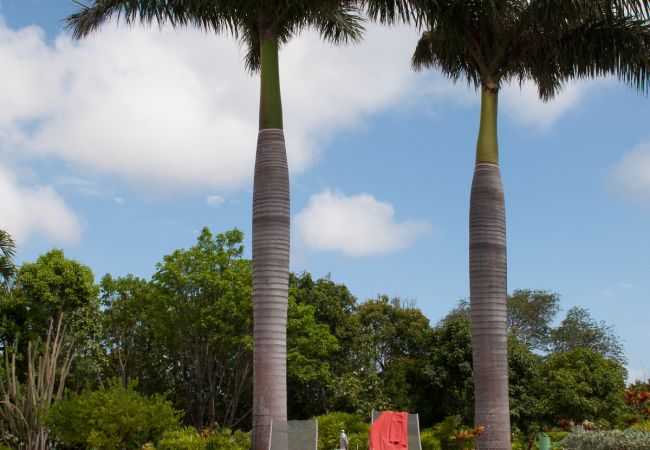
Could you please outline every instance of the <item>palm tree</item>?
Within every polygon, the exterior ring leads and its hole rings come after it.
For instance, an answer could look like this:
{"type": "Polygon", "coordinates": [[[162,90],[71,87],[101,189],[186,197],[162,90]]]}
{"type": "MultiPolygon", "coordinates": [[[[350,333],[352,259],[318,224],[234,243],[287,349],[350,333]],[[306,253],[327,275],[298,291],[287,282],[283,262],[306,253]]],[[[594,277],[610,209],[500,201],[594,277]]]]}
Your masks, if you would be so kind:
{"type": "Polygon", "coordinates": [[[603,75],[613,75],[642,91],[647,91],[650,81],[650,31],[647,17],[649,2],[645,0],[412,0],[418,9],[417,16],[424,29],[411,60],[415,70],[433,66],[455,82],[462,78],[481,92],[481,110],[469,214],[470,305],[472,329],[475,390],[475,424],[485,426],[485,434],[478,439],[477,449],[510,449],[507,352],[506,345],[506,282],[507,278],[505,204],[499,167],[497,133],[497,100],[500,87],[506,82],[531,80],[537,85],[540,97],[546,101],[559,92],[565,81],[603,75]]]}
{"type": "Polygon", "coordinates": [[[289,180],[283,126],[279,76],[278,49],[302,30],[309,27],[316,29],[326,41],[338,43],[358,40],[363,29],[356,2],[349,0],[285,0],[281,1],[261,0],[93,0],[91,7],[79,4],[80,10],[68,18],[68,24],[75,38],[82,38],[95,30],[112,17],[123,17],[127,23],[168,23],[174,26],[192,25],[218,33],[225,32],[233,35],[243,43],[246,49],[246,67],[252,72],[259,72],[261,82],[259,116],[259,129],[254,178],[253,205],[253,298],[254,310],[253,387],[253,449],[267,449],[271,420],[287,420],[286,391],[286,334],[290,231],[290,209],[289,180]]]}
{"type": "Polygon", "coordinates": [[[0,230],[0,276],[3,284],[9,283],[15,274],[15,266],[13,262],[13,258],[15,254],[15,243],[11,235],[7,232],[3,230],[0,230]]]}

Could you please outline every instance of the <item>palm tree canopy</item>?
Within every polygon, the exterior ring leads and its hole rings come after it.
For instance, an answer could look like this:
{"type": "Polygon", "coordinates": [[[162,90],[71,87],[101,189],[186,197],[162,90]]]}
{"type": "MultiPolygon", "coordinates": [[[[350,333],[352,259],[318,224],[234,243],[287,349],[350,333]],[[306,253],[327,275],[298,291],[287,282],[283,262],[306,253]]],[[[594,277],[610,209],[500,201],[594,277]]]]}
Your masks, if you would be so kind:
{"type": "Polygon", "coordinates": [[[15,242],[9,233],[3,230],[0,230],[0,276],[3,280],[5,282],[9,281],[15,273],[15,266],[13,262],[13,258],[15,254],[15,242]]]}
{"type": "Polygon", "coordinates": [[[418,43],[412,59],[413,68],[435,67],[454,81],[464,77],[475,87],[486,86],[495,89],[503,82],[515,79],[519,81],[532,80],[538,87],[540,97],[545,100],[552,98],[567,80],[607,75],[612,75],[645,93],[650,86],[650,23],[648,16],[650,1],[645,0],[414,0],[423,25],[427,28],[418,43]]]}
{"type": "Polygon", "coordinates": [[[281,46],[305,28],[312,28],[318,31],[324,39],[333,43],[345,43],[359,40],[363,31],[363,20],[359,14],[359,2],[352,0],[208,0],[94,0],[89,5],[78,2],[79,11],[67,17],[67,26],[75,38],[81,38],[95,31],[104,23],[114,18],[123,20],[129,25],[139,22],[148,25],[155,22],[159,25],[168,24],[174,27],[193,26],[219,33],[229,33],[236,37],[246,48],[246,66],[252,73],[260,69],[260,42],[263,37],[275,38],[281,46]]]}

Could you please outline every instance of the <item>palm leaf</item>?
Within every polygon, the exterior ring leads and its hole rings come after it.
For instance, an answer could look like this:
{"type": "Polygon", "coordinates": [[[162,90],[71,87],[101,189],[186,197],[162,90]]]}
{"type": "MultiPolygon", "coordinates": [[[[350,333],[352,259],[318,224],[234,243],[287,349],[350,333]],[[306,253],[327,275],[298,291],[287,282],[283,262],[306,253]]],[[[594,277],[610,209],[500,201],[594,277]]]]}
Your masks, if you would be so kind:
{"type": "Polygon", "coordinates": [[[0,275],[6,282],[15,275],[15,266],[12,258],[15,256],[16,245],[11,235],[7,232],[3,230],[0,230],[0,275]]]}

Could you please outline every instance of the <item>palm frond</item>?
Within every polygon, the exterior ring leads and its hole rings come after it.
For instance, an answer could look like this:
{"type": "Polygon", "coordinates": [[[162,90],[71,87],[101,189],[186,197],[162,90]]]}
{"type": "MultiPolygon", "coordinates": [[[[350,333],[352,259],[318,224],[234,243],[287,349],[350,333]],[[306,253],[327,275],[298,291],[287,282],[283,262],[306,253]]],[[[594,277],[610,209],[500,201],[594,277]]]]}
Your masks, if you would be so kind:
{"type": "Polygon", "coordinates": [[[431,36],[431,32],[427,31],[422,34],[422,35],[418,41],[413,55],[411,59],[412,67],[417,71],[421,70],[425,68],[429,68],[433,66],[435,61],[435,55],[432,47],[431,36]]]}
{"type": "Polygon", "coordinates": [[[259,71],[261,62],[260,47],[261,44],[259,28],[255,22],[249,21],[249,22],[240,26],[239,43],[240,41],[241,46],[245,48],[244,62],[246,70],[251,74],[259,71]]]}
{"type": "Polygon", "coordinates": [[[557,43],[558,70],[563,77],[580,79],[601,76],[612,75],[636,89],[647,94],[650,84],[650,21],[628,17],[617,17],[619,18],[596,19],[589,21],[565,34],[557,43]]]}
{"type": "Polygon", "coordinates": [[[174,27],[191,25],[218,32],[227,31],[237,34],[236,16],[241,12],[237,10],[238,1],[228,1],[218,2],[210,0],[94,0],[88,5],[75,0],[74,4],[78,7],[78,11],[70,15],[66,20],[66,27],[76,39],[82,38],[90,34],[112,19],[123,20],[129,25],[136,23],[149,24],[156,23],[160,26],[164,24],[168,24],[174,27]]]}
{"type": "Polygon", "coordinates": [[[337,8],[328,8],[318,12],[311,17],[308,21],[312,27],[316,28],[324,39],[335,44],[353,42],[358,42],[361,38],[364,32],[363,19],[359,14],[357,9],[351,5],[342,4],[337,8]]]}
{"type": "Polygon", "coordinates": [[[424,9],[414,7],[415,2],[411,0],[360,0],[360,7],[365,10],[369,18],[374,21],[377,21],[383,24],[392,24],[399,21],[408,23],[412,20],[418,21],[416,13],[424,9]]]}

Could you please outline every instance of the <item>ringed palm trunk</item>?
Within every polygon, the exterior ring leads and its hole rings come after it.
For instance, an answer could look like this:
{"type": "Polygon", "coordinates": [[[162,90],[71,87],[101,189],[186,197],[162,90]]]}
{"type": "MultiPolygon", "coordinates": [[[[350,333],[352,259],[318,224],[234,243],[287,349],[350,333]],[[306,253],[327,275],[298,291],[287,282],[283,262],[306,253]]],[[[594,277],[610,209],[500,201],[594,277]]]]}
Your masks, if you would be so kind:
{"type": "Polygon", "coordinates": [[[286,332],[289,264],[290,212],[289,182],[287,161],[283,130],[278,61],[278,45],[276,37],[263,35],[261,42],[261,57],[260,128],[258,138],[255,167],[253,197],[253,304],[254,336],[253,355],[253,417],[252,450],[267,450],[269,445],[270,427],[273,420],[287,420],[286,367],[286,332]]]}
{"type": "Polygon", "coordinates": [[[497,83],[489,82],[482,88],[480,129],[477,144],[477,155],[471,191],[469,252],[470,260],[470,309],[473,347],[473,363],[475,390],[475,426],[485,426],[485,433],[477,439],[476,449],[510,450],[510,430],[506,320],[507,275],[505,206],[503,188],[498,163],[497,124],[497,110],[498,88],[497,83]]]}

